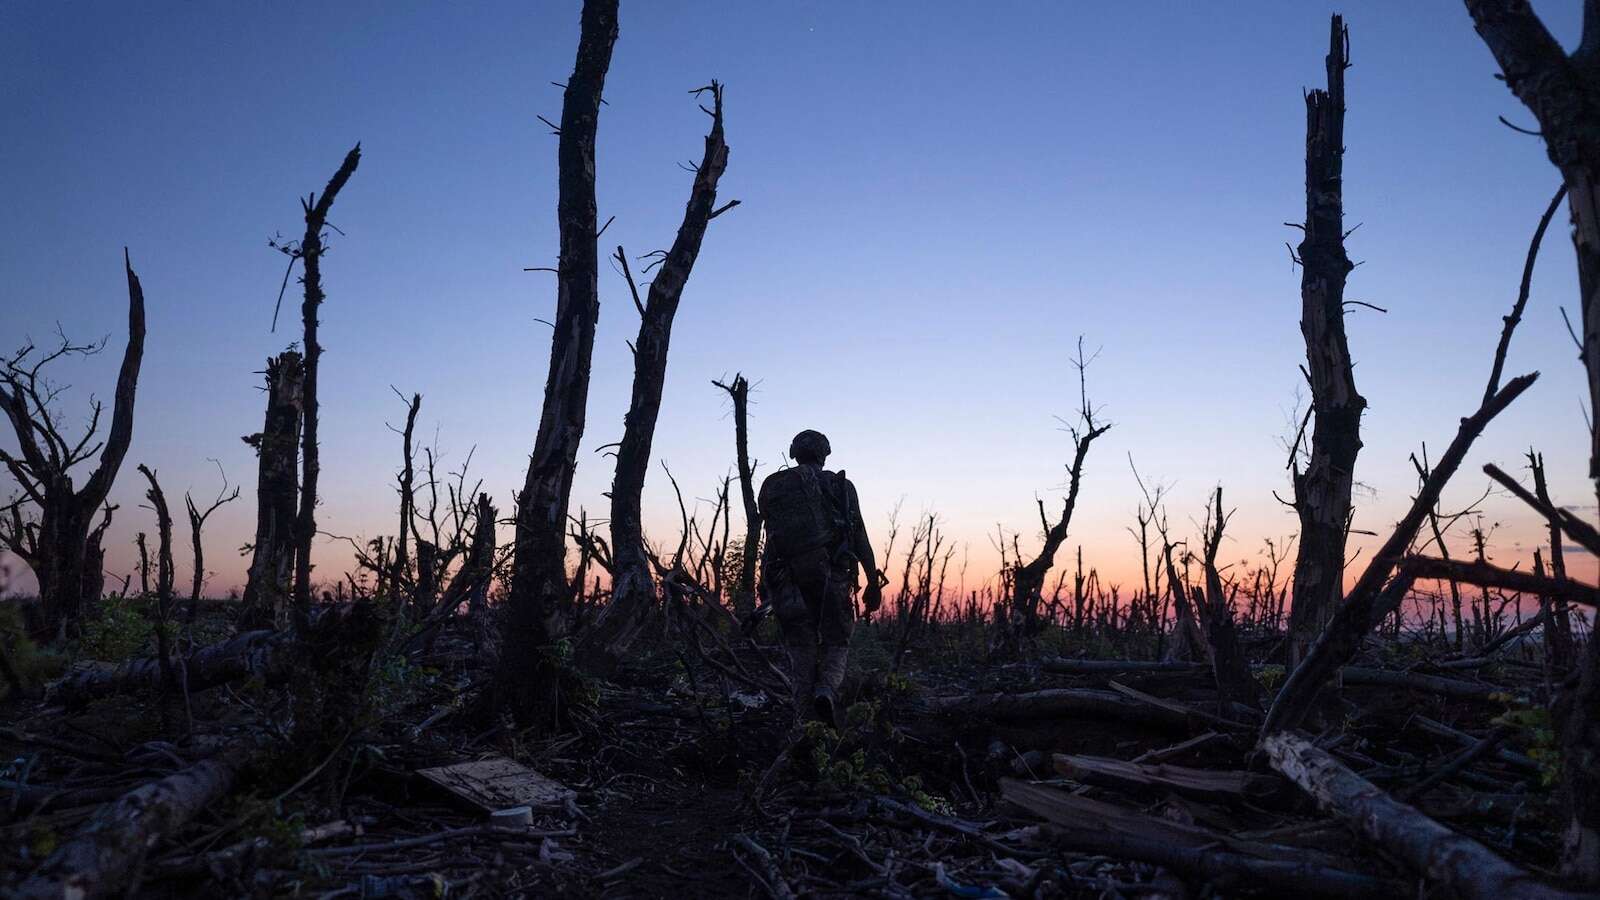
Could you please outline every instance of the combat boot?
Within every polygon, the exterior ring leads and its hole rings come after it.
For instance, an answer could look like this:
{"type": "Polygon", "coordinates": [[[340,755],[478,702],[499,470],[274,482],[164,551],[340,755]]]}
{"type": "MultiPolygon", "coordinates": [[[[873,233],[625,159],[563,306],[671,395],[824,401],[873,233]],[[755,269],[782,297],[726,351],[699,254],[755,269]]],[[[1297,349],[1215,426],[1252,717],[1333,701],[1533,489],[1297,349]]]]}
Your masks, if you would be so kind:
{"type": "Polygon", "coordinates": [[[796,723],[802,722],[808,717],[807,701],[814,695],[816,680],[817,658],[817,646],[813,643],[794,643],[788,645],[790,668],[789,673],[792,688],[796,723]]]}
{"type": "Polygon", "coordinates": [[[827,646],[822,649],[817,680],[813,696],[813,706],[817,718],[835,729],[839,727],[838,694],[846,671],[848,648],[844,647],[827,646]]]}

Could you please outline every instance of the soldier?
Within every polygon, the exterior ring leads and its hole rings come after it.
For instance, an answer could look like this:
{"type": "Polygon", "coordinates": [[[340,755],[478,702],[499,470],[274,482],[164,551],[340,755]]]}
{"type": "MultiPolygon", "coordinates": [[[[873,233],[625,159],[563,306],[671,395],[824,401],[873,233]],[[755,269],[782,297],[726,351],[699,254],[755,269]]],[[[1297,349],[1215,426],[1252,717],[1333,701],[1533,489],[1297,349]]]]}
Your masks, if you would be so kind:
{"type": "Polygon", "coordinates": [[[869,615],[881,604],[880,578],[862,520],[855,488],[842,471],[835,473],[822,469],[831,448],[825,435],[808,429],[795,436],[788,451],[795,465],[766,477],[759,491],[759,508],[766,531],[762,563],[763,588],[781,624],[790,659],[797,717],[808,718],[808,712],[836,727],[836,708],[855,617],[854,595],[858,589],[858,567],[868,575],[863,601],[869,615]]]}

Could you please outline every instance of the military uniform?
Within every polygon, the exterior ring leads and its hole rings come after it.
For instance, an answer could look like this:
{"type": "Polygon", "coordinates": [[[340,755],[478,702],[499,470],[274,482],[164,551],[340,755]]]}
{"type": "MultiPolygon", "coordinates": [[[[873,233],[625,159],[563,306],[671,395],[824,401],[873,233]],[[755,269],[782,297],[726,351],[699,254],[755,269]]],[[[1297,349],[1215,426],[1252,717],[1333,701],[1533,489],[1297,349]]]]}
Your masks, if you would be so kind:
{"type": "Polygon", "coordinates": [[[855,598],[858,588],[858,567],[864,568],[869,578],[868,611],[877,606],[877,572],[854,487],[844,475],[821,468],[827,453],[827,440],[815,432],[801,432],[790,449],[800,464],[774,473],[763,482],[758,502],[767,531],[762,560],[763,591],[780,623],[789,655],[797,712],[804,717],[809,706],[820,717],[833,722],[838,689],[845,673],[849,643],[856,616],[855,598]]]}

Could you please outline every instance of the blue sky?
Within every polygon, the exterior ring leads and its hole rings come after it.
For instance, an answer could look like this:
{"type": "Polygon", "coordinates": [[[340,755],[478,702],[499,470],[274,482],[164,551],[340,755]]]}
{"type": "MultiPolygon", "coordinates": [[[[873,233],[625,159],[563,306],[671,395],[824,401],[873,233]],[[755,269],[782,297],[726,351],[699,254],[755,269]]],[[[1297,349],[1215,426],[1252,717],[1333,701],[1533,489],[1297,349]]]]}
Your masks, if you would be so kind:
{"type": "MultiPolygon", "coordinates": [[[[600,126],[598,166],[604,252],[620,241],[633,256],[668,244],[680,218],[706,121],[686,91],[714,77],[726,82],[730,163],[721,195],[744,203],[714,223],[682,301],[655,450],[693,497],[709,497],[732,462],[732,421],[711,379],[741,370],[757,383],[751,449],[769,472],[795,430],[820,428],[857,484],[875,532],[898,501],[907,517],[933,509],[986,574],[996,525],[1035,540],[1035,494],[1057,504],[1071,442],[1056,420],[1075,410],[1074,340],[1103,349],[1089,373],[1092,397],[1116,427],[1094,447],[1071,543],[1114,579],[1129,580],[1137,561],[1125,531],[1138,495],[1127,463],[1172,486],[1171,519],[1184,532],[1219,480],[1237,511],[1230,550],[1241,559],[1296,525],[1271,492],[1286,492],[1283,448],[1300,380],[1299,281],[1284,245],[1303,212],[1304,89],[1322,85],[1329,12],[1344,12],[1351,29],[1345,198],[1356,268],[1347,293],[1390,312],[1353,311],[1349,326],[1359,388],[1368,399],[1356,527],[1384,532],[1415,486],[1407,455],[1425,440],[1436,454],[1477,401],[1533,226],[1559,180],[1538,142],[1495,121],[1532,122],[1506,88],[1459,2],[1409,3],[625,3],[600,126]]],[[[398,441],[384,426],[405,416],[389,386],[425,395],[420,422],[453,466],[476,444],[475,470],[507,510],[536,428],[555,290],[550,275],[521,271],[555,259],[555,140],[534,116],[557,117],[577,35],[577,3],[283,4],[10,4],[0,9],[0,84],[9,100],[0,169],[1,342],[111,334],[114,353],[62,370],[72,417],[111,388],[126,315],[119,252],[127,244],[149,299],[149,333],[133,446],[117,488],[109,567],[129,568],[133,530],[150,528],[131,470],[140,461],[157,468],[170,495],[215,493],[217,458],[247,497],[213,516],[207,541],[219,591],[239,583],[253,516],[254,456],[238,437],[259,429],[261,362],[298,336],[293,285],[277,335],[267,330],[284,263],[266,239],[299,233],[298,195],[320,188],[351,144],[362,141],[364,161],[330,217],[342,231],[325,263],[322,527],[343,534],[391,531],[398,441]]],[[[1556,493],[1576,503],[1587,497],[1581,372],[1557,308],[1577,301],[1564,215],[1548,240],[1507,374],[1538,368],[1543,378],[1481,441],[1449,498],[1466,502],[1483,490],[1482,462],[1516,466],[1529,444],[1545,451],[1556,493]]],[[[637,321],[621,278],[606,269],[586,439],[573,500],[602,518],[612,464],[590,449],[619,438],[637,321]]],[[[1497,554],[1520,559],[1538,527],[1514,504],[1489,501],[1497,554]]],[[[675,536],[677,511],[658,468],[646,490],[647,525],[661,541],[675,536]]],[[[1559,39],[1576,39],[1578,3],[1537,4],[1559,39]]],[[[346,552],[334,545],[318,558],[324,576],[345,568],[346,552]]]]}

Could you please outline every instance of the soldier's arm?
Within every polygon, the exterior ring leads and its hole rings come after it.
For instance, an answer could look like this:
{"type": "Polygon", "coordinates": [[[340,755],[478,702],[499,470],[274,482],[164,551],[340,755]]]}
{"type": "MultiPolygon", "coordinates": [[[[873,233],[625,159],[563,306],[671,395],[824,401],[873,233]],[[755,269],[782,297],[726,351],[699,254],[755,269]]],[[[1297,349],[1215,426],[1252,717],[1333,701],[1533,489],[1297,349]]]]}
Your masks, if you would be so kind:
{"type": "Polygon", "coordinates": [[[848,515],[850,526],[850,549],[862,566],[869,582],[875,585],[877,568],[873,551],[870,544],[860,509],[858,497],[855,487],[850,481],[846,480],[845,485],[848,504],[848,515]]]}

